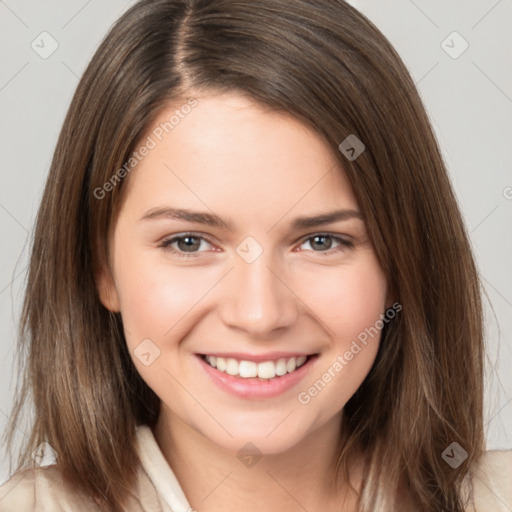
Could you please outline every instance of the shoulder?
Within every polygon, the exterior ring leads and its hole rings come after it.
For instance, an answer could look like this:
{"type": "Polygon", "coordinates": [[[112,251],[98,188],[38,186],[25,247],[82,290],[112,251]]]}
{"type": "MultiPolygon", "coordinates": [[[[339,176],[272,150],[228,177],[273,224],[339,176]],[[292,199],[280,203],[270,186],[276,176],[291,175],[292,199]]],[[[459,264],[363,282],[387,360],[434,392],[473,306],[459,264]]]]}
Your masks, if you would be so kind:
{"type": "Polygon", "coordinates": [[[512,450],[491,450],[484,453],[483,458],[471,469],[471,482],[473,490],[474,505],[477,512],[510,512],[512,509],[512,450]]]}
{"type": "Polygon", "coordinates": [[[21,471],[15,474],[6,482],[0,486],[0,512],[6,512],[10,510],[22,512],[35,510],[34,487],[34,483],[33,472],[28,471],[21,471]]]}
{"type": "Polygon", "coordinates": [[[72,488],[64,479],[60,470],[55,466],[50,466],[43,468],[25,469],[16,473],[6,482],[0,486],[0,512],[50,512],[72,512],[83,506],[82,510],[88,510],[93,511],[91,502],[84,496],[72,488]]]}

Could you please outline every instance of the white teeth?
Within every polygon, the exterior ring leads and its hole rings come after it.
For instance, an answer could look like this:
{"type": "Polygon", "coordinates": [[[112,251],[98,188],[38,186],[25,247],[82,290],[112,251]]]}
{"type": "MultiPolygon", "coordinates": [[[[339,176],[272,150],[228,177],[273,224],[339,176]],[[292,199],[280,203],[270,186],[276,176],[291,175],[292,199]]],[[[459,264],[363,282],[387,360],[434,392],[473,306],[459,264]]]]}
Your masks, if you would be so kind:
{"type": "Polygon", "coordinates": [[[276,368],[275,367],[275,363],[272,361],[265,361],[267,362],[262,362],[258,364],[258,377],[260,378],[269,379],[275,377],[275,372],[276,368]]]}
{"type": "Polygon", "coordinates": [[[292,357],[287,359],[282,357],[276,361],[267,361],[256,363],[252,361],[242,360],[241,361],[231,358],[226,358],[211,356],[206,356],[205,359],[208,364],[220,371],[233,376],[239,376],[243,378],[253,378],[258,377],[261,379],[270,379],[277,376],[281,376],[294,371],[305,363],[307,358],[306,356],[292,357]]]}
{"type": "Polygon", "coordinates": [[[235,359],[229,358],[228,358],[226,362],[227,363],[225,372],[230,375],[237,375],[239,372],[238,363],[235,359]]]}
{"type": "Polygon", "coordinates": [[[275,371],[276,375],[281,376],[286,374],[287,372],[286,359],[282,358],[278,360],[276,364],[276,369],[275,371]]]}
{"type": "Polygon", "coordinates": [[[302,365],[306,361],[307,357],[305,356],[298,356],[296,360],[296,366],[298,367],[302,365]]]}
{"type": "Polygon", "coordinates": [[[226,359],[219,357],[217,357],[216,360],[216,367],[219,371],[223,372],[226,370],[227,364],[226,359]]]}
{"type": "Polygon", "coordinates": [[[249,378],[256,377],[258,374],[258,367],[257,363],[250,361],[241,361],[239,364],[238,373],[241,377],[245,378],[249,378]]]}
{"type": "Polygon", "coordinates": [[[286,366],[287,370],[289,373],[295,370],[296,368],[296,359],[294,356],[287,361],[286,366]]]}

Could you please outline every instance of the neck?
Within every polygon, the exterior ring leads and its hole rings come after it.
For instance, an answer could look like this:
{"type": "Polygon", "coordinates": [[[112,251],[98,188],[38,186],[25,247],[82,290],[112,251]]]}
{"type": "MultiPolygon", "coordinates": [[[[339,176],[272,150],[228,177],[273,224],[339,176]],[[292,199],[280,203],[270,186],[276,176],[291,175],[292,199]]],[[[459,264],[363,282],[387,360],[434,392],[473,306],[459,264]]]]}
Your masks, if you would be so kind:
{"type": "MultiPolygon", "coordinates": [[[[264,510],[270,512],[314,510],[340,510],[341,505],[347,511],[355,509],[356,496],[348,482],[342,481],[342,472],[337,479],[335,470],[341,431],[341,416],[337,416],[306,437],[297,445],[281,453],[260,455],[237,453],[217,445],[185,423],[162,405],[160,417],[154,430],[155,437],[164,456],[176,475],[191,506],[201,512],[219,511],[228,512],[243,510],[247,512],[264,510]]],[[[353,485],[358,489],[361,477],[360,467],[354,474],[353,485]]]]}

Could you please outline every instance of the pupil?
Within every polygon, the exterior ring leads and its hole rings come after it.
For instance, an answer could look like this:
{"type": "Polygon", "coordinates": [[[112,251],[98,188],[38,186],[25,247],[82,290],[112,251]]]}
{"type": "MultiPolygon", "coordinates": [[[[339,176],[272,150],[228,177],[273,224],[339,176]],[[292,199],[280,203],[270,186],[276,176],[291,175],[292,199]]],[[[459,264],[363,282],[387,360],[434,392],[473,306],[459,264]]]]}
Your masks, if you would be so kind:
{"type": "Polygon", "coordinates": [[[313,246],[315,246],[316,245],[318,240],[321,240],[323,244],[324,245],[317,246],[318,248],[323,249],[328,249],[331,247],[332,243],[332,241],[329,236],[324,236],[318,235],[313,238],[313,246]],[[330,243],[327,243],[327,247],[325,244],[325,240],[327,239],[330,240],[330,243]]]}
{"type": "MultiPolygon", "coordinates": [[[[178,245],[181,245],[180,249],[185,249],[185,251],[192,252],[200,247],[200,242],[199,238],[187,236],[178,241],[178,245]]],[[[322,250],[325,250],[330,248],[332,244],[332,241],[329,236],[318,236],[318,235],[313,238],[313,245],[322,250]],[[326,244],[326,240],[328,240],[331,242],[326,244]]]]}
{"type": "Polygon", "coordinates": [[[193,252],[193,250],[198,248],[200,245],[200,241],[198,238],[194,237],[187,236],[178,241],[178,245],[180,246],[180,249],[183,249],[188,252],[193,252]],[[189,242],[192,241],[192,243],[189,242]],[[195,239],[195,244],[194,242],[195,239]]]}

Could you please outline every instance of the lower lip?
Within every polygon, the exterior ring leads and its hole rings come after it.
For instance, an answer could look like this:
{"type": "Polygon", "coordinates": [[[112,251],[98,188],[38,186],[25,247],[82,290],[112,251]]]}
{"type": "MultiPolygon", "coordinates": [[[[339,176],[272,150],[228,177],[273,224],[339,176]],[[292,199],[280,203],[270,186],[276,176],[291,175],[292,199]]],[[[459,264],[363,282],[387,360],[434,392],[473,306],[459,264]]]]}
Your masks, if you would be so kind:
{"type": "Polygon", "coordinates": [[[275,397],[285,392],[294,386],[307,374],[317,357],[317,355],[309,356],[306,362],[300,367],[294,371],[281,376],[266,380],[260,380],[257,378],[242,378],[238,376],[233,376],[215,369],[203,360],[201,356],[196,355],[202,367],[215,384],[225,391],[235,396],[247,399],[261,399],[275,397]]]}

